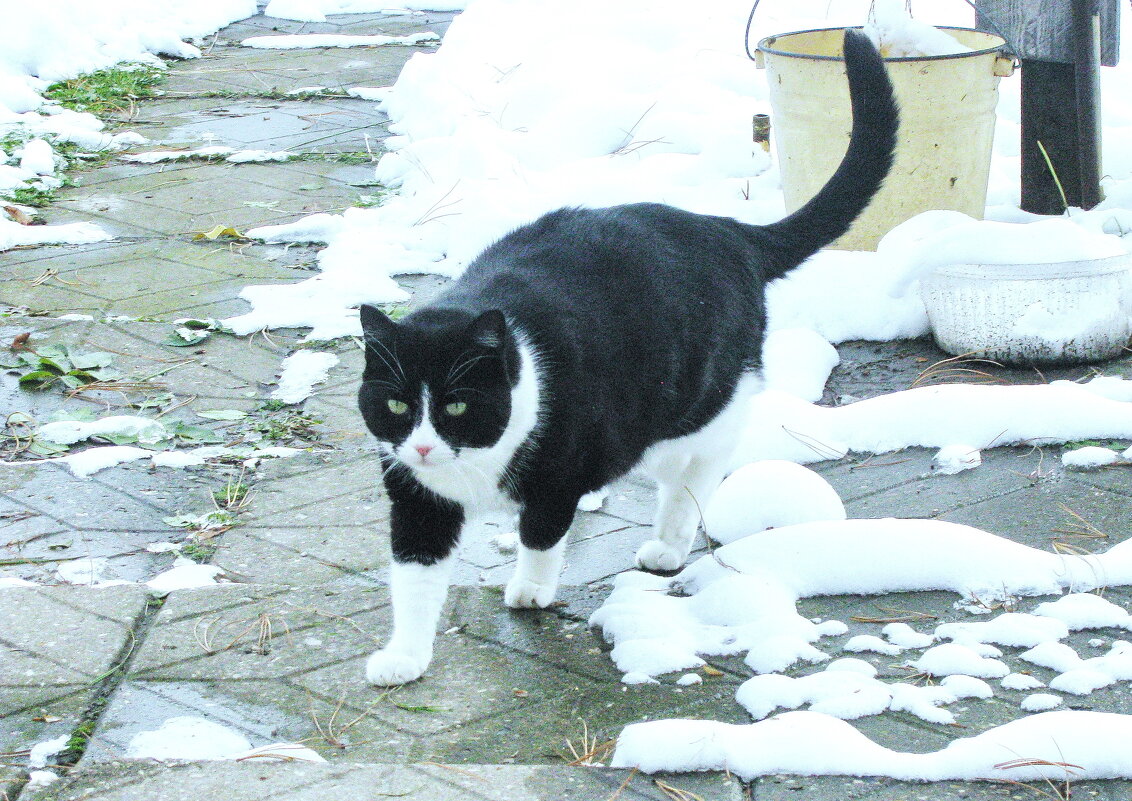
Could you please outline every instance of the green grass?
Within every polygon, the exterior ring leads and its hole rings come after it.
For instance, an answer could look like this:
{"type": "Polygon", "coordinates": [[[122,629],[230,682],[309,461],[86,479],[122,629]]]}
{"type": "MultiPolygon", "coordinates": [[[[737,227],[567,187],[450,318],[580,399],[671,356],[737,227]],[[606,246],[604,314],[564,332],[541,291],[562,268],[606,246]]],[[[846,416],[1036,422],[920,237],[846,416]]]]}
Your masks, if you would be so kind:
{"type": "Polygon", "coordinates": [[[1100,447],[1118,450],[1124,450],[1127,446],[1122,441],[1116,440],[1107,440],[1088,439],[1065,442],[1062,447],[1068,450],[1073,450],[1085,447],[1100,447]]]}
{"type": "Polygon", "coordinates": [[[218,550],[218,546],[204,543],[195,540],[191,540],[181,548],[181,553],[184,557],[201,564],[207,563],[218,550]]]}
{"type": "Polygon", "coordinates": [[[3,193],[5,197],[17,204],[34,207],[43,207],[47,206],[56,199],[55,190],[45,190],[25,185],[3,193]]]}
{"type": "Polygon", "coordinates": [[[165,71],[155,66],[140,64],[125,64],[93,72],[53,84],[46,90],[45,97],[58,102],[66,108],[103,117],[129,112],[135,101],[156,96],[158,87],[165,79],[165,71]]]}

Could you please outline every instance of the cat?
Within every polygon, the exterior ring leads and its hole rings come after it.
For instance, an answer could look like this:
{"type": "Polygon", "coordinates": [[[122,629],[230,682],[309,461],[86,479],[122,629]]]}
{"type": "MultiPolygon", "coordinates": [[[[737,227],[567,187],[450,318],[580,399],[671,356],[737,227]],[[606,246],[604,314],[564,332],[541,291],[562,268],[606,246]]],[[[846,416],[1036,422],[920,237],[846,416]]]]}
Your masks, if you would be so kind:
{"type": "Polygon", "coordinates": [[[851,142],[842,163],[823,189],[802,208],[775,224],[756,226],[647,203],[600,209],[563,208],[523,226],[486,248],[454,283],[428,304],[395,323],[372,305],[360,306],[366,359],[358,401],[365,423],[381,445],[383,477],[391,506],[393,632],[386,646],[369,657],[365,675],[373,685],[399,685],[419,678],[431,662],[436,625],[447,594],[449,569],[465,521],[492,506],[506,505],[519,512],[517,566],[503,593],[509,608],[545,607],[554,601],[566,537],[580,497],[641,466],[659,483],[655,538],[642,545],[635,559],[644,570],[673,571],[683,565],[697,531],[697,508],[721,480],[747,396],[757,390],[765,316],[764,287],[840,236],[872,199],[891,167],[899,114],[882,60],[865,35],[849,30],[843,42],[854,115],[851,142]]]}

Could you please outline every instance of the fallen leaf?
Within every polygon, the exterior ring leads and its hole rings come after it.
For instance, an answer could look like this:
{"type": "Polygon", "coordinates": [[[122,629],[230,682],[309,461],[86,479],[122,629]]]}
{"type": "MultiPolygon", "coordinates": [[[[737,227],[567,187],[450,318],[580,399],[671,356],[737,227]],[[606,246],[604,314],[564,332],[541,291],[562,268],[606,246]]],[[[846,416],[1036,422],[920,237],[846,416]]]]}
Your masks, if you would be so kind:
{"type": "Polygon", "coordinates": [[[10,348],[13,351],[30,350],[27,344],[31,334],[31,332],[24,332],[15,336],[12,341],[10,348]]]}
{"type": "Polygon", "coordinates": [[[236,421],[247,417],[247,413],[239,410],[231,409],[219,409],[217,410],[209,410],[197,412],[198,416],[213,420],[222,421],[236,421]]]}
{"type": "Polygon", "coordinates": [[[51,723],[60,722],[63,718],[44,713],[33,717],[32,722],[51,723]]]}
{"type": "Polygon", "coordinates": [[[706,675],[714,677],[724,676],[724,672],[710,665],[704,665],[701,669],[706,675]]]}
{"type": "Polygon", "coordinates": [[[196,241],[204,239],[215,240],[221,237],[228,237],[238,239],[245,239],[246,237],[234,228],[229,226],[217,225],[209,231],[195,234],[192,240],[196,241]]]}
{"type": "Polygon", "coordinates": [[[33,219],[20,208],[12,205],[3,205],[3,210],[9,217],[13,221],[21,225],[29,225],[33,224],[33,219]]]}
{"type": "Polygon", "coordinates": [[[529,696],[529,691],[524,690],[520,689],[514,689],[513,692],[514,696],[517,697],[524,698],[529,696]]]}

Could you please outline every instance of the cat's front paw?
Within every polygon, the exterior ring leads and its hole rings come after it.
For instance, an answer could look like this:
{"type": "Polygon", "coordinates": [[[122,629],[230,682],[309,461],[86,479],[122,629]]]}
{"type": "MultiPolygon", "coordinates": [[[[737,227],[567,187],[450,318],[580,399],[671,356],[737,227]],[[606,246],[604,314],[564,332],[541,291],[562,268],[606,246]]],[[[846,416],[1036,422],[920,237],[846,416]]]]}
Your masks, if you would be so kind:
{"type": "Polygon", "coordinates": [[[645,570],[669,572],[679,570],[684,564],[687,554],[657,539],[653,539],[644,543],[637,551],[636,558],[637,565],[645,570]]]}
{"type": "Polygon", "coordinates": [[[393,686],[405,684],[419,678],[428,666],[431,655],[419,656],[399,651],[392,651],[388,649],[383,649],[373,653],[369,658],[366,665],[366,677],[369,683],[379,686],[393,686]]]}
{"type": "Polygon", "coordinates": [[[513,576],[505,587],[504,600],[506,605],[511,608],[543,608],[548,606],[553,602],[557,587],[557,583],[548,584],[535,582],[518,576],[513,576]]]}

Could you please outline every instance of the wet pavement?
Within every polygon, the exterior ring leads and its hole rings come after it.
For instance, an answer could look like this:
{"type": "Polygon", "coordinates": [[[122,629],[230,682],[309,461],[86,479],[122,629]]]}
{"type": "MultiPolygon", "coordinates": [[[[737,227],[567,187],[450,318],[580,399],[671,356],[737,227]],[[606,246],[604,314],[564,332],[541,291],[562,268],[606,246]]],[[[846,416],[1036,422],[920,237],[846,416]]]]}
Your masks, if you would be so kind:
{"type": "MultiPolygon", "coordinates": [[[[238,294],[245,286],[309,278],[317,249],[192,239],[217,225],[246,229],[365,202],[386,122],[373,103],[342,96],[344,87],[389,85],[416,47],[277,51],[239,48],[241,38],[274,32],[443,33],[451,15],[392,17],[374,14],[337,17],[325,25],[256,18],[224,28],[201,60],[172,63],[162,98],[141,103],[129,125],[152,140],[144,149],[212,144],[303,153],[302,160],[268,164],[184,163],[144,166],[120,161],[79,173],[43,216],[48,223],[95,221],[117,236],[109,243],[14,250],[0,255],[0,346],[26,333],[31,348],[54,344],[110,353],[117,377],[83,393],[20,390],[15,373],[4,374],[0,395],[9,414],[5,458],[27,445],[24,419],[45,422],[54,413],[143,414],[186,426],[181,447],[210,442],[300,447],[294,458],[171,469],[134,462],[78,479],[60,464],[23,464],[0,469],[0,576],[31,580],[41,586],[0,588],[0,787],[9,799],[306,798],[536,799],[1037,798],[1050,788],[984,784],[917,785],[879,779],[770,777],[746,785],[722,773],[655,777],[593,766],[608,761],[608,744],[627,723],[663,717],[702,717],[748,723],[733,694],[750,672],[738,658],[718,660],[701,685],[626,685],[586,621],[649,532],[654,491],[632,476],[618,483],[600,511],[580,513],[572,531],[559,605],[544,611],[505,610],[500,593],[514,558],[488,543],[507,521],[489,521],[468,539],[440,629],[434,666],[423,680],[388,693],[365,685],[362,664],[389,631],[387,503],[380,488],[374,450],[353,405],[362,356],[352,340],[319,345],[341,358],[327,382],[298,407],[268,402],[281,362],[305,332],[275,331],[239,338],[216,332],[191,348],[167,345],[177,318],[221,318],[248,310],[238,294]],[[239,732],[254,746],[293,741],[316,750],[328,764],[262,761],[168,764],[124,759],[132,737],[178,715],[204,718],[239,732]],[[140,584],[172,566],[174,556],[154,545],[186,542],[188,556],[223,569],[224,584],[153,597],[140,584]],[[66,777],[43,791],[24,790],[28,749],[64,735],[70,746],[52,761],[66,777]],[[103,578],[131,583],[101,588],[61,585],[55,571],[95,560],[103,578]],[[192,530],[174,523],[215,510],[226,514],[225,526],[192,530]],[[329,86],[327,97],[287,98],[291,88],[329,86]],[[197,413],[216,409],[247,413],[239,420],[217,421],[197,413]],[[63,314],[89,314],[92,320],[59,320],[63,314]]],[[[922,517],[967,523],[1033,546],[1101,550],[1129,536],[1132,489],[1123,470],[1065,473],[1052,447],[985,450],[983,466],[954,476],[932,475],[931,452],[920,449],[814,465],[843,495],[850,517],[922,517]]],[[[908,388],[944,355],[928,340],[846,344],[826,396],[829,403],[908,388]]],[[[854,633],[877,633],[885,615],[921,613],[939,621],[966,619],[949,593],[807,599],[803,614],[848,622],[849,634],[825,641],[830,651],[854,633]]],[[[872,739],[900,750],[928,751],[944,747],[957,732],[904,714],[888,713],[855,722],[872,739]]],[[[1019,717],[1020,693],[996,689],[997,698],[962,707],[963,735],[1019,717]]],[[[1070,706],[1132,713],[1126,686],[1068,700],[1070,706]]],[[[1090,367],[1045,373],[989,369],[997,380],[1019,382],[1090,375],[1090,367]]],[[[1077,783],[1073,797],[1127,798],[1132,783],[1077,783]]],[[[410,275],[404,284],[424,298],[439,281],[410,275]]],[[[1132,376],[1132,359],[1104,365],[1106,374],[1132,376]]],[[[907,671],[880,658],[881,678],[906,678],[907,671]]],[[[1118,588],[1105,596],[1128,607],[1129,593],[1118,588]]]]}

